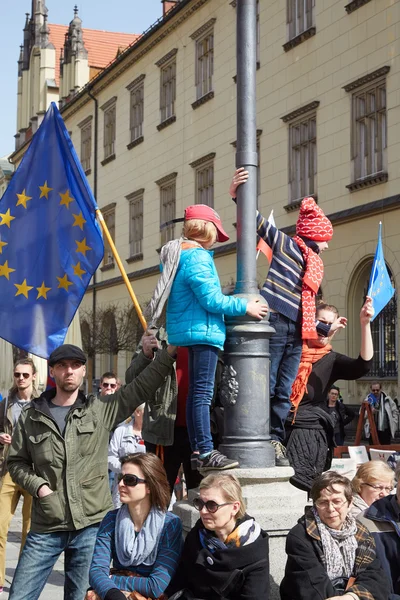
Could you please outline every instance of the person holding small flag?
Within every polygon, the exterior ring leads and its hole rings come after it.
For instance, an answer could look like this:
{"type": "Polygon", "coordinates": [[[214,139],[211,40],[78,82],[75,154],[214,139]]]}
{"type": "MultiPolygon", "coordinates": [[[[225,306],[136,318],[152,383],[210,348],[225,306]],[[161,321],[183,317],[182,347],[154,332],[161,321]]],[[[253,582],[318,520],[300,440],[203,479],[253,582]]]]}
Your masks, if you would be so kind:
{"type": "MultiPolygon", "coordinates": [[[[271,442],[274,447],[277,466],[290,466],[284,446],[285,434],[285,422],[290,410],[290,398],[292,385],[297,374],[304,339],[318,339],[319,334],[324,336],[346,326],[346,319],[340,316],[328,325],[316,320],[316,297],[323,278],[324,268],[320,253],[327,249],[333,234],[332,224],[312,198],[303,198],[296,226],[296,235],[292,238],[276,228],[272,221],[268,221],[257,211],[257,232],[272,251],[271,263],[266,280],[260,292],[267,301],[271,312],[270,321],[276,332],[269,340],[269,347],[271,356],[270,377],[271,442]]],[[[248,178],[248,172],[242,167],[235,171],[229,190],[231,196],[236,203],[236,191],[238,186],[245,183],[248,178]]]]}

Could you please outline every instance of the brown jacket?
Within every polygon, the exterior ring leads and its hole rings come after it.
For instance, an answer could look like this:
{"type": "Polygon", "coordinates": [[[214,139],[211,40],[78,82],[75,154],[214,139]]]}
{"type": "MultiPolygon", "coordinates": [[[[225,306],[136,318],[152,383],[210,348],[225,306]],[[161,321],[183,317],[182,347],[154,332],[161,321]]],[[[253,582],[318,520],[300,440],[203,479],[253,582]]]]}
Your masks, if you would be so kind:
{"type": "MultiPolygon", "coordinates": [[[[16,400],[16,397],[9,395],[0,402],[0,434],[8,434],[12,437],[13,431],[12,406],[16,400]]],[[[0,478],[3,478],[8,471],[7,466],[7,459],[11,444],[4,444],[4,445],[0,443],[0,478]]]]}

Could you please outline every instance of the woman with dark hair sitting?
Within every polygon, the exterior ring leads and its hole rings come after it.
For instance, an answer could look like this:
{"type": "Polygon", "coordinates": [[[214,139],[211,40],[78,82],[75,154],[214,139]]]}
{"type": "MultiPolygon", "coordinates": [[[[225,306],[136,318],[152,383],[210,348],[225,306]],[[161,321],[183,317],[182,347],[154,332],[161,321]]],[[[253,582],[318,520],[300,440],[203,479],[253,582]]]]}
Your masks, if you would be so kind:
{"type": "Polygon", "coordinates": [[[281,600],[313,600],[317,598],[321,600],[352,600],[389,600],[389,583],[376,555],[375,543],[369,531],[349,514],[353,493],[351,482],[345,477],[334,472],[325,472],[315,480],[311,490],[313,506],[306,508],[305,514],[288,534],[286,545],[287,560],[285,574],[280,587],[281,600]]]}
{"type": "Polygon", "coordinates": [[[235,600],[269,600],[269,558],[268,537],[257,522],[246,513],[240,483],[234,475],[218,473],[206,476],[200,484],[200,496],[193,500],[193,504],[200,514],[200,518],[186,537],[182,558],[176,575],[168,591],[170,600],[235,600]]]}
{"type": "Polygon", "coordinates": [[[121,458],[121,471],[118,475],[119,481],[119,491],[122,507],[107,514],[100,525],[97,537],[89,575],[90,584],[93,591],[88,591],[87,600],[126,600],[127,593],[136,592],[132,597],[138,598],[142,597],[154,599],[161,596],[175,573],[182,549],[182,528],[180,518],[167,511],[170,499],[170,490],[165,471],[160,459],[153,454],[136,453],[121,458]],[[110,572],[110,563],[114,566],[110,572]]]}

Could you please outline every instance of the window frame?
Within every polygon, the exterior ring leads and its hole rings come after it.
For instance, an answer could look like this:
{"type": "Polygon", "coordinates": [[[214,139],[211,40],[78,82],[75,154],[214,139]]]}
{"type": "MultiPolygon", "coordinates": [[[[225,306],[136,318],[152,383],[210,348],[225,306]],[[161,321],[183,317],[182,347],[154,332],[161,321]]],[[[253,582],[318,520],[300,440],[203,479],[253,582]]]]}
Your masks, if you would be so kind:
{"type": "MultiPolygon", "coordinates": [[[[105,224],[106,224],[112,239],[115,243],[116,221],[116,203],[113,203],[101,209],[105,224]],[[112,224],[110,226],[110,218],[114,219],[112,224]]],[[[102,269],[105,270],[113,268],[115,265],[115,260],[108,242],[104,236],[104,254],[102,264],[102,269]]]]}
{"type": "Polygon", "coordinates": [[[103,134],[103,145],[104,157],[102,163],[102,165],[116,157],[115,156],[116,129],[117,119],[116,107],[117,97],[115,96],[107,101],[101,108],[104,114],[103,127],[104,125],[103,134]]]}
{"type": "Polygon", "coordinates": [[[297,119],[290,122],[288,130],[288,180],[289,204],[297,204],[304,196],[317,196],[317,176],[318,172],[317,149],[317,112],[314,110],[302,115],[297,119]],[[306,124],[307,126],[307,135],[303,136],[306,124]],[[294,140],[294,134],[297,134],[298,139],[294,140]]]}
{"type": "Polygon", "coordinates": [[[81,133],[80,144],[80,161],[85,174],[89,174],[91,171],[92,140],[92,120],[93,118],[91,114],[90,116],[77,125],[80,129],[81,133]]]}
{"type": "Polygon", "coordinates": [[[144,224],[144,189],[140,189],[125,197],[129,203],[129,245],[130,259],[137,259],[143,257],[143,246],[144,224]]]}
{"type": "Polygon", "coordinates": [[[159,186],[160,202],[160,245],[162,246],[175,238],[175,229],[176,209],[176,189],[177,173],[172,173],[155,182],[159,186]]]}

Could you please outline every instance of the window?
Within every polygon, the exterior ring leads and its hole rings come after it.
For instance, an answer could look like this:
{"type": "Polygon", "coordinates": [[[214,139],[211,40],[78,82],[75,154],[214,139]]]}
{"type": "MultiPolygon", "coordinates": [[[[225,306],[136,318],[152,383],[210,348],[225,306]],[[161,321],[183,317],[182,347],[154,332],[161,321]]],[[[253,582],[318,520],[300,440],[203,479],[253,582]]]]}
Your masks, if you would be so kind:
{"type": "Polygon", "coordinates": [[[156,64],[160,69],[160,123],[157,127],[158,131],[176,120],[175,111],[176,89],[176,59],[177,49],[175,48],[159,60],[156,64]]]}
{"type": "Polygon", "coordinates": [[[137,191],[126,197],[129,202],[129,239],[130,257],[132,258],[137,257],[142,255],[143,229],[143,204],[144,188],[137,191]]]}
{"type": "Polygon", "coordinates": [[[78,125],[81,130],[81,162],[83,170],[87,173],[91,170],[91,159],[92,137],[92,116],[90,116],[78,125]]]}
{"type": "Polygon", "coordinates": [[[287,18],[288,40],[291,40],[311,28],[314,23],[314,18],[315,0],[287,0],[287,18]]]}
{"type": "MultiPolygon", "coordinates": [[[[103,216],[111,237],[114,242],[115,240],[115,208],[116,204],[114,203],[102,209],[103,216]]],[[[104,238],[104,250],[103,267],[107,268],[111,268],[114,264],[114,257],[109,244],[106,238],[104,238]]]]}
{"type": "Polygon", "coordinates": [[[101,107],[104,112],[104,138],[103,142],[104,148],[104,159],[101,164],[104,164],[115,157],[116,124],[116,97],[113,97],[106,103],[101,107]]]}
{"type": "Polygon", "coordinates": [[[214,25],[216,18],[211,19],[190,36],[195,42],[195,74],[196,102],[191,105],[195,108],[204,102],[200,100],[207,100],[213,97],[214,47],[214,25]]]}
{"type": "Polygon", "coordinates": [[[215,153],[211,153],[191,163],[190,165],[195,171],[195,204],[205,204],[211,207],[214,207],[214,163],[215,153]]]}
{"type": "Polygon", "coordinates": [[[175,238],[175,224],[174,222],[176,214],[176,181],[177,173],[173,173],[156,182],[160,189],[160,230],[161,246],[175,238]]]}
{"type": "Polygon", "coordinates": [[[144,79],[145,75],[141,75],[127,88],[130,92],[130,141],[131,143],[136,141],[143,137],[144,102],[144,79]]]}
{"type": "Polygon", "coordinates": [[[316,135],[316,114],[314,113],[303,117],[297,121],[289,125],[289,192],[290,202],[294,202],[304,197],[316,194],[317,162],[316,135]]]}

